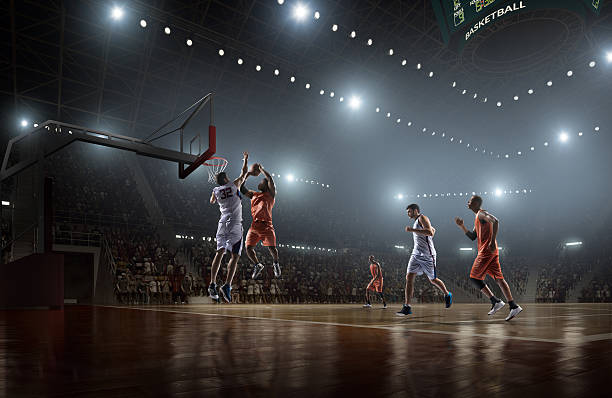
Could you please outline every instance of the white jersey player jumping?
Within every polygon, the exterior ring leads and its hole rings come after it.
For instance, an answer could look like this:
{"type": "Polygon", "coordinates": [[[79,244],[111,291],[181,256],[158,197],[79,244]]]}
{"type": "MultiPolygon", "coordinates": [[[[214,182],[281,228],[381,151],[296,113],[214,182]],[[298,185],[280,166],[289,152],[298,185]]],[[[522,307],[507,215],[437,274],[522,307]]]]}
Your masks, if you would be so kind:
{"type": "Polygon", "coordinates": [[[226,252],[230,253],[231,257],[228,264],[226,280],[224,285],[220,289],[222,296],[227,303],[231,302],[231,285],[237,266],[237,262],[241,254],[243,239],[242,214],[242,209],[241,196],[239,188],[244,182],[248,174],[247,171],[248,152],[243,152],[243,163],[240,176],[231,183],[224,171],[216,175],[218,186],[214,188],[210,198],[210,204],[218,203],[221,215],[219,221],[216,235],[217,249],[212,263],[211,272],[211,278],[208,290],[210,297],[214,300],[219,300],[219,295],[217,289],[216,281],[221,262],[226,252]]]}
{"type": "Polygon", "coordinates": [[[406,232],[413,233],[414,244],[407,269],[405,293],[405,302],[401,310],[395,314],[401,316],[412,314],[410,303],[413,293],[415,276],[425,274],[428,278],[431,284],[444,293],[445,297],[445,305],[448,309],[452,303],[452,294],[447,290],[443,281],[437,278],[436,265],[436,253],[433,241],[435,230],[428,217],[420,213],[420,207],[416,204],[410,204],[406,209],[409,217],[415,220],[412,227],[406,227],[406,232]]]}

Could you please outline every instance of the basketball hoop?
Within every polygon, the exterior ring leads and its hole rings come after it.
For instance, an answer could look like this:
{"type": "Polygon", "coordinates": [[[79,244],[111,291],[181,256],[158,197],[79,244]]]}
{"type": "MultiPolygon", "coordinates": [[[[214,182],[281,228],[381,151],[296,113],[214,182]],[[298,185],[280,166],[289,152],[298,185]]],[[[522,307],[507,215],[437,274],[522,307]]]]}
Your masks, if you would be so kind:
{"type": "Polygon", "coordinates": [[[204,162],[203,165],[208,167],[208,181],[212,183],[216,182],[216,175],[224,171],[228,164],[227,160],[221,157],[214,156],[204,162]]]}

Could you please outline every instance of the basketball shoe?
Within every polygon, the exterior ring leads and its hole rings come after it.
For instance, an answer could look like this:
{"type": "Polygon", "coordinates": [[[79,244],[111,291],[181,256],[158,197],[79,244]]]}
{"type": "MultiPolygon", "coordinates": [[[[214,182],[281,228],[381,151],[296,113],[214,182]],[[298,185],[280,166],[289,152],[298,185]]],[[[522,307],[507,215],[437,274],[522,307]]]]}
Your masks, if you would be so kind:
{"type": "Polygon", "coordinates": [[[221,292],[224,299],[227,303],[231,303],[231,286],[227,284],[225,284],[220,288],[221,292]]]}
{"type": "Polygon", "coordinates": [[[505,306],[505,302],[501,300],[500,301],[494,304],[493,303],[491,309],[488,313],[489,316],[493,315],[498,311],[504,306],[505,306]]]}
{"type": "Polygon", "coordinates": [[[405,316],[411,314],[412,314],[411,308],[409,305],[405,305],[405,303],[402,308],[399,312],[396,313],[397,316],[405,316]]]}
{"type": "Polygon", "coordinates": [[[523,310],[522,307],[518,306],[515,308],[510,310],[509,315],[504,319],[507,321],[508,321],[512,319],[519,314],[523,310]]]}
{"type": "Polygon", "coordinates": [[[208,292],[210,297],[214,300],[218,300],[219,298],[218,291],[217,293],[217,288],[215,283],[211,283],[208,288],[208,292]]]}
{"type": "Polygon", "coordinates": [[[252,279],[256,279],[261,273],[264,268],[264,266],[260,263],[259,263],[254,266],[254,267],[252,275],[252,279]]]}

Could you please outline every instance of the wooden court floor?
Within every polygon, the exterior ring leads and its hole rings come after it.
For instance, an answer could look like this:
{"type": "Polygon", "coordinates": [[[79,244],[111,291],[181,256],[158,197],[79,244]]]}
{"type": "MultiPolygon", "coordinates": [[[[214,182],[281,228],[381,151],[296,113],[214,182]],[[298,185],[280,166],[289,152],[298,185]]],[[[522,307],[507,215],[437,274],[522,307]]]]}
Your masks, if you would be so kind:
{"type": "Polygon", "coordinates": [[[523,313],[510,322],[505,322],[506,307],[492,319],[487,317],[488,304],[457,304],[445,311],[441,304],[413,306],[413,316],[402,318],[393,316],[398,307],[364,309],[359,305],[193,305],[146,307],[103,307],[83,306],[67,307],[62,311],[0,311],[0,397],[213,397],[217,396],[314,397],[346,396],[485,397],[612,397],[612,304],[525,304],[523,313]]]}

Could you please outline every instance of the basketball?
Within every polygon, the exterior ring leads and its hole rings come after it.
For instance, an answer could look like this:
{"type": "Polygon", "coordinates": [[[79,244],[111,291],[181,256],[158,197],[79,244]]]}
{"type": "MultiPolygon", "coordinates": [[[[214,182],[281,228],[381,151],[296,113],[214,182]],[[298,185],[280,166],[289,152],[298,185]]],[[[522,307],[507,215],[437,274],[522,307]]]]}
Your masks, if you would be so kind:
{"type": "Polygon", "coordinates": [[[254,176],[258,176],[261,172],[260,166],[258,163],[254,163],[251,167],[250,170],[250,174],[254,176]]]}

